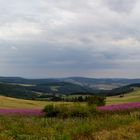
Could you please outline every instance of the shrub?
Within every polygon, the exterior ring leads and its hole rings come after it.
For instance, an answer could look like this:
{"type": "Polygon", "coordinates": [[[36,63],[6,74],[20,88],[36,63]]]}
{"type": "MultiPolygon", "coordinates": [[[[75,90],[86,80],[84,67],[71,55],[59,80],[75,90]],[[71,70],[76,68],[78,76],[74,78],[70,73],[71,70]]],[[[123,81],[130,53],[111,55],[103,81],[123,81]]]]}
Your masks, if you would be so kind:
{"type": "Polygon", "coordinates": [[[60,111],[58,108],[53,105],[47,105],[43,110],[44,113],[45,111],[45,116],[50,117],[57,117],[60,111]]]}
{"type": "Polygon", "coordinates": [[[71,109],[70,105],[62,104],[61,105],[57,105],[56,107],[58,111],[59,109],[59,112],[57,116],[57,117],[62,118],[66,118],[70,117],[70,111],[71,113],[70,107],[71,109]]]}
{"type": "Polygon", "coordinates": [[[70,114],[71,117],[82,117],[80,118],[88,117],[90,115],[89,108],[87,106],[75,105],[75,107],[74,105],[70,114]]]}
{"type": "Polygon", "coordinates": [[[43,112],[44,111],[46,115],[44,116],[49,117],[56,117],[63,118],[76,117],[80,117],[82,118],[87,117],[93,114],[95,114],[96,110],[94,106],[94,108],[91,108],[91,106],[86,106],[78,104],[72,105],[63,105],[65,104],[61,105],[63,104],[55,106],[53,105],[48,105],[44,108],[43,112]]]}
{"type": "Polygon", "coordinates": [[[104,106],[106,102],[106,98],[105,97],[97,96],[90,96],[89,98],[88,96],[87,102],[89,106],[91,105],[100,106],[104,106]]]}

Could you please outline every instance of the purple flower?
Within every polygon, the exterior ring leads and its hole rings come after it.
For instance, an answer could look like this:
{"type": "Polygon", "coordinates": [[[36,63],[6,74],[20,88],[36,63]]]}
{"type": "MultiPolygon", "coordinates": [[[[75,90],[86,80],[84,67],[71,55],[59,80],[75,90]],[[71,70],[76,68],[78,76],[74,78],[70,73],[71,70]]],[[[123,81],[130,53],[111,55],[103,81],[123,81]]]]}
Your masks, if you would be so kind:
{"type": "Polygon", "coordinates": [[[7,116],[12,115],[28,116],[43,116],[44,114],[42,110],[40,109],[0,109],[0,115],[9,115],[7,116]]]}
{"type": "Polygon", "coordinates": [[[140,102],[136,102],[134,103],[128,103],[124,104],[112,105],[98,107],[97,109],[101,111],[121,111],[135,109],[140,109],[140,102]]]}

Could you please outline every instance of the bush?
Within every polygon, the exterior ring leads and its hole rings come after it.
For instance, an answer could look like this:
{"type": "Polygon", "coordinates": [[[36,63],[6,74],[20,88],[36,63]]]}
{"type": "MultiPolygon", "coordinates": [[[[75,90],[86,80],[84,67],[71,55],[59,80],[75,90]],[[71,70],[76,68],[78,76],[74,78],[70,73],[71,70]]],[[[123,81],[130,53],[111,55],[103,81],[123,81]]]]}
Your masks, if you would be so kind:
{"type": "Polygon", "coordinates": [[[48,105],[44,108],[43,112],[44,111],[46,115],[44,116],[49,117],[56,117],[63,118],[76,117],[80,117],[82,118],[87,117],[93,114],[95,114],[96,110],[95,106],[94,108],[92,107],[91,109],[91,106],[81,105],[80,104],[68,105],[60,104],[62,105],[53,106],[55,105],[48,105]]]}
{"type": "Polygon", "coordinates": [[[88,96],[87,102],[89,106],[91,105],[100,106],[104,106],[106,102],[106,98],[105,97],[97,96],[90,96],[89,98],[88,96]]]}
{"type": "Polygon", "coordinates": [[[48,105],[44,108],[43,112],[45,112],[45,116],[50,117],[57,117],[60,111],[58,108],[53,105],[48,105]]]}
{"type": "Polygon", "coordinates": [[[77,105],[73,106],[73,107],[70,114],[71,117],[82,117],[80,118],[88,117],[90,113],[88,107],[86,106],[77,105]]]}

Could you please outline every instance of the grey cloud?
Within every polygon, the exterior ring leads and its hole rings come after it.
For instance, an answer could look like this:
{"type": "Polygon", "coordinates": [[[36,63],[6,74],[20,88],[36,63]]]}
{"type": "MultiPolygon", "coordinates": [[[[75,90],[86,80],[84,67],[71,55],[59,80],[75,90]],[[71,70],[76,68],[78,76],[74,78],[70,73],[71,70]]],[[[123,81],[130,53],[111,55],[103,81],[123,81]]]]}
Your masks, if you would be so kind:
{"type": "Polygon", "coordinates": [[[93,77],[98,75],[104,77],[106,76],[111,77],[119,76],[136,77],[138,76],[138,71],[140,62],[139,52],[140,54],[139,27],[140,20],[139,16],[140,12],[139,7],[135,4],[140,5],[138,0],[133,1],[127,0],[106,0],[106,2],[103,0],[76,0],[78,1],[70,0],[47,0],[29,0],[31,1],[23,0],[5,0],[5,2],[0,0],[0,8],[3,8],[0,12],[1,19],[0,22],[0,63],[1,67],[0,71],[0,75],[16,75],[30,77],[44,77],[79,76],[91,76],[93,77]],[[129,75],[124,73],[129,69],[129,75]]]}
{"type": "Polygon", "coordinates": [[[119,12],[123,12],[128,13],[126,12],[131,12],[131,11],[134,7],[136,3],[136,0],[131,1],[133,0],[105,0],[105,1],[111,10],[119,12]]]}

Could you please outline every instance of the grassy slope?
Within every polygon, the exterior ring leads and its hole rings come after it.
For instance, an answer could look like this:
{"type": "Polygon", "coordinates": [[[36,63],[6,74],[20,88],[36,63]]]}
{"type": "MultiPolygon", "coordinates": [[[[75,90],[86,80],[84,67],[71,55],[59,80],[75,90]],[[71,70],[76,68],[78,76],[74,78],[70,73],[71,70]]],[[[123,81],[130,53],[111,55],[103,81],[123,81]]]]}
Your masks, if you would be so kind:
{"type": "Polygon", "coordinates": [[[117,104],[121,103],[136,102],[140,102],[140,88],[135,88],[135,90],[131,93],[127,94],[126,93],[124,97],[120,98],[119,96],[109,97],[107,99],[107,104],[117,104]]]}
{"type": "MultiPolygon", "coordinates": [[[[0,97],[0,108],[11,108],[15,109],[15,108],[19,109],[17,108],[22,109],[38,109],[36,108],[40,109],[44,108],[47,104],[53,104],[51,103],[60,104],[63,102],[55,102],[39,101],[30,100],[18,99],[9,97],[1,96],[0,97]]],[[[62,103],[65,104],[72,104],[70,103],[62,103]]]]}
{"type": "Polygon", "coordinates": [[[45,102],[41,101],[33,101],[29,100],[17,99],[8,97],[0,96],[0,108],[43,108],[47,103],[44,101],[45,102]]]}
{"type": "MultiPolygon", "coordinates": [[[[51,102],[43,101],[35,101],[29,100],[17,99],[8,97],[0,96],[0,108],[44,108],[45,105],[50,104],[51,104],[51,102]]],[[[129,94],[127,94],[122,98],[118,97],[120,96],[108,97],[107,100],[107,104],[117,104],[121,103],[136,102],[140,102],[140,88],[138,89],[139,88],[135,89],[135,91],[129,94]]],[[[58,103],[59,105],[59,102],[58,103]]]]}

